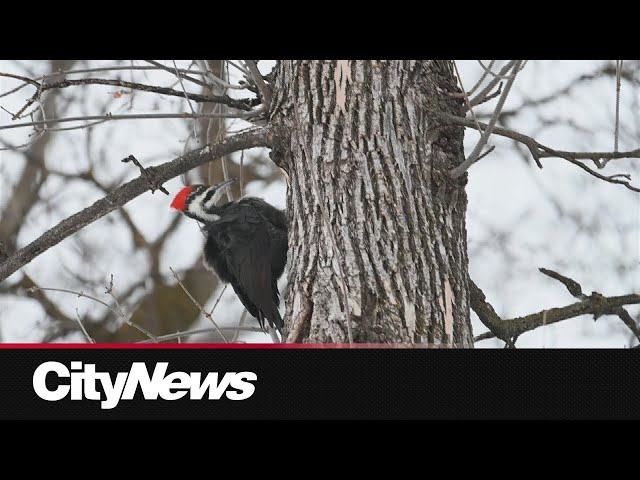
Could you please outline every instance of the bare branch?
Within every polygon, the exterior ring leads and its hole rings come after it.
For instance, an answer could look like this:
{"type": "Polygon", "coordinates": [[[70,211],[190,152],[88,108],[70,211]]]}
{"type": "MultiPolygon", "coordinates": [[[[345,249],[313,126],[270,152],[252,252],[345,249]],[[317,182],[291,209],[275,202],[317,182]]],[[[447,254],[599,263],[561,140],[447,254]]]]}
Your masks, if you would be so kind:
{"type": "Polygon", "coordinates": [[[82,323],[79,312],[77,307],[75,308],[78,322],[82,331],[89,343],[96,343],[94,339],[89,335],[84,326],[82,323]]]}
{"type": "MultiPolygon", "coordinates": [[[[504,341],[508,347],[516,348],[504,325],[504,321],[499,317],[492,306],[486,301],[486,297],[483,291],[470,279],[469,281],[470,299],[470,305],[481,321],[493,334],[491,338],[496,337],[504,341]]],[[[474,340],[484,339],[478,337],[474,340]]]]}
{"type": "Polygon", "coordinates": [[[109,287],[106,287],[105,293],[109,295],[113,300],[115,304],[120,316],[126,324],[136,329],[142,333],[146,336],[152,341],[157,343],[156,337],[144,328],[131,320],[131,314],[127,315],[125,314],[124,310],[117,299],[113,292],[114,287],[113,282],[113,274],[111,274],[109,287]]]}
{"type": "Polygon", "coordinates": [[[253,60],[244,60],[245,63],[250,72],[253,79],[259,91],[262,98],[262,102],[265,107],[265,111],[269,112],[269,107],[271,103],[272,97],[272,91],[270,87],[265,83],[263,78],[258,68],[253,60]]]}
{"type": "Polygon", "coordinates": [[[105,119],[92,122],[86,124],[69,127],[48,128],[41,131],[44,133],[55,131],[66,131],[86,129],[96,126],[109,121],[109,118],[105,118],[105,119]]]}
{"type": "Polygon", "coordinates": [[[40,83],[30,78],[18,75],[2,72],[0,72],[0,77],[6,77],[15,79],[28,83],[37,87],[40,87],[40,83]]]}
{"type": "Polygon", "coordinates": [[[129,156],[121,160],[124,164],[130,161],[134,163],[140,170],[142,177],[146,179],[151,189],[151,193],[154,193],[155,189],[159,190],[166,195],[169,195],[169,193],[162,185],[157,183],[157,182],[147,170],[140,163],[133,155],[129,155],[129,156]]]}
{"type": "MultiPolygon", "coordinates": [[[[55,72],[55,75],[65,75],[91,73],[105,72],[122,71],[142,71],[167,70],[167,68],[162,68],[155,66],[127,65],[113,65],[113,66],[90,68],[86,69],[62,70],[55,72]]],[[[178,69],[178,73],[187,74],[193,73],[196,74],[201,74],[205,72],[194,70],[178,69]]]]}
{"type": "Polygon", "coordinates": [[[241,72],[246,75],[249,75],[249,73],[246,69],[239,65],[235,63],[230,60],[226,60],[227,63],[235,68],[241,72]]]}
{"type": "Polygon", "coordinates": [[[226,290],[228,286],[228,284],[224,284],[224,286],[221,291],[209,314],[212,315],[218,305],[220,301],[222,296],[226,290]]]}
{"type": "MultiPolygon", "coordinates": [[[[192,113],[195,114],[196,112],[190,100],[189,95],[186,90],[184,86],[184,84],[178,70],[175,60],[173,60],[174,69],[179,82],[186,100],[192,113]]],[[[194,133],[195,135],[195,130],[194,133]]]]}
{"type": "Polygon", "coordinates": [[[539,268],[540,272],[552,278],[557,280],[565,285],[568,291],[575,297],[581,300],[584,300],[588,298],[582,291],[582,289],[578,282],[562,275],[554,271],[547,269],[543,268],[539,268]]]}
{"type": "Polygon", "coordinates": [[[61,292],[75,295],[79,298],[83,297],[92,300],[101,304],[106,307],[118,316],[121,316],[121,312],[116,308],[101,300],[93,296],[85,294],[82,290],[78,292],[66,289],[47,287],[40,287],[35,285],[27,289],[27,292],[32,293],[39,291],[48,291],[61,292]]]}
{"type": "Polygon", "coordinates": [[[508,80],[504,90],[501,95],[494,110],[492,117],[482,134],[474,149],[465,161],[450,171],[449,174],[452,178],[456,178],[460,176],[469,169],[468,168],[476,162],[482,150],[493,130],[499,117],[501,111],[508,96],[515,79],[516,75],[519,70],[522,61],[519,60],[514,63],[512,75],[508,80]]]}
{"type": "Polygon", "coordinates": [[[239,334],[244,324],[248,311],[245,306],[239,320],[238,326],[237,326],[232,339],[232,343],[236,343],[238,340],[239,334]]]}
{"type": "Polygon", "coordinates": [[[454,70],[461,88],[466,107],[469,110],[474,121],[476,123],[477,129],[482,136],[482,131],[479,125],[478,126],[478,121],[469,100],[468,94],[465,90],[462,80],[462,78],[457,67],[457,62],[453,61],[454,70]]]}
{"type": "Polygon", "coordinates": [[[192,295],[189,291],[184,285],[175,271],[170,266],[169,269],[178,282],[180,286],[183,290],[189,297],[192,302],[196,305],[201,312],[214,326],[218,333],[226,343],[229,343],[220,330],[217,324],[213,319],[211,313],[207,312],[200,304],[192,295]]]}
{"type": "MultiPolygon", "coordinates": [[[[162,70],[164,70],[175,75],[176,74],[175,70],[160,63],[152,60],[143,60],[149,63],[154,66],[162,70]]],[[[207,87],[207,83],[194,78],[184,74],[180,73],[180,76],[184,79],[203,87],[207,87]]]]}
{"type": "Polygon", "coordinates": [[[235,85],[227,82],[215,75],[208,67],[204,60],[196,60],[196,62],[202,70],[201,74],[206,81],[211,84],[213,83],[217,84],[222,87],[230,89],[243,90],[247,90],[246,86],[240,85],[235,85]]]}
{"type": "MultiPolygon", "coordinates": [[[[111,282],[105,293],[109,294],[116,304],[116,308],[99,299],[91,295],[86,294],[82,291],[78,292],[66,289],[47,287],[41,287],[34,285],[26,289],[28,293],[33,293],[37,291],[53,291],[72,294],[77,296],[79,298],[83,297],[102,304],[119,317],[128,325],[137,329],[144,334],[151,340],[155,342],[156,341],[156,337],[142,327],[131,321],[125,314],[122,308],[116,298],[112,293],[113,289],[113,275],[111,275],[111,282]]],[[[81,323],[82,330],[86,333],[81,323]]]]}
{"type": "Polygon", "coordinates": [[[508,80],[524,68],[526,61],[522,64],[522,66],[516,69],[509,75],[501,73],[497,74],[491,70],[492,66],[487,67],[483,64],[481,60],[477,60],[478,64],[479,63],[486,73],[490,74],[491,76],[500,80],[508,80]]]}
{"type": "Polygon", "coordinates": [[[614,152],[618,151],[619,130],[620,96],[621,80],[622,60],[616,60],[616,96],[615,121],[614,144],[614,152]]]}
{"type": "Polygon", "coordinates": [[[234,99],[225,95],[205,95],[183,92],[170,88],[131,82],[122,80],[93,78],[85,78],[75,80],[67,79],[50,84],[44,83],[40,85],[39,92],[29,99],[26,104],[20,111],[23,111],[36,101],[42,92],[53,89],[60,89],[73,86],[90,85],[102,85],[115,86],[135,90],[177,97],[185,97],[189,100],[200,103],[208,102],[224,104],[237,109],[245,111],[251,110],[252,99],[234,99]]]}
{"type": "Polygon", "coordinates": [[[504,65],[497,76],[491,79],[491,80],[475,97],[471,99],[471,105],[475,106],[480,103],[480,100],[486,97],[494,88],[500,81],[500,77],[505,75],[512,67],[515,62],[514,60],[510,60],[505,66],[504,65]]]}
{"type": "Polygon", "coordinates": [[[561,157],[569,162],[577,166],[596,178],[603,180],[609,183],[612,183],[624,185],[628,189],[636,192],[640,192],[640,188],[635,187],[630,184],[630,176],[627,174],[615,174],[608,176],[603,175],[591,169],[582,163],[569,157],[561,157]],[[621,177],[627,180],[620,180],[621,177]]]}
{"type": "MultiPolygon", "coordinates": [[[[500,82],[496,91],[490,94],[486,95],[481,98],[476,99],[476,105],[479,105],[487,102],[495,98],[500,95],[501,95],[502,91],[503,84],[504,83],[500,82]]],[[[467,106],[467,110],[471,107],[467,106]]],[[[502,118],[502,114],[501,112],[500,118],[502,118]]]]}
{"type": "Polygon", "coordinates": [[[256,116],[263,110],[259,108],[249,112],[229,113],[201,113],[191,114],[187,113],[153,114],[130,114],[116,115],[109,113],[105,115],[84,116],[55,119],[50,119],[46,121],[36,121],[0,126],[0,130],[43,125],[54,123],[62,123],[78,121],[89,121],[100,120],[104,121],[142,119],[159,119],[182,118],[186,119],[201,118],[238,118],[249,119],[256,116]]]}
{"type": "Polygon", "coordinates": [[[276,330],[277,329],[270,327],[272,326],[267,325],[266,327],[269,335],[272,341],[272,343],[283,343],[281,339],[280,339],[276,330]]]}
{"type": "Polygon", "coordinates": [[[630,315],[627,310],[620,306],[616,313],[623,322],[632,332],[639,341],[640,343],[640,328],[637,323],[630,315]]]}
{"type": "MultiPolygon", "coordinates": [[[[590,296],[583,295],[581,287],[573,280],[547,269],[540,269],[545,274],[563,283],[572,292],[583,297],[582,301],[562,307],[548,309],[532,314],[505,320],[498,324],[494,316],[491,332],[476,336],[475,341],[483,340],[496,337],[501,338],[507,337],[512,338],[542,326],[588,314],[593,315],[595,319],[603,315],[615,315],[620,317],[640,341],[640,329],[623,307],[625,305],[640,304],[640,295],[634,294],[610,297],[606,297],[597,292],[593,292],[590,296]]],[[[473,307],[475,312],[477,308],[473,307]]]]}
{"type": "MultiPolygon", "coordinates": [[[[580,84],[598,79],[605,75],[616,75],[616,69],[607,65],[595,72],[582,75],[570,81],[566,86],[555,91],[547,95],[533,99],[526,99],[519,105],[511,110],[503,110],[501,114],[500,120],[517,115],[528,107],[536,107],[547,104],[562,96],[570,94],[573,89],[580,84]]],[[[628,70],[622,70],[621,73],[622,78],[637,85],[640,81],[635,79],[632,72],[628,70]]],[[[482,117],[481,113],[479,116],[482,117]]]]}
{"type": "MultiPolygon", "coordinates": [[[[576,298],[584,301],[590,298],[582,292],[582,288],[579,283],[572,279],[551,270],[543,268],[538,268],[542,273],[563,283],[571,294],[576,298]]],[[[640,328],[625,309],[621,306],[611,311],[612,313],[618,316],[632,332],[640,342],[640,328]]],[[[594,291],[591,296],[602,296],[594,291]]]]}
{"type": "MultiPolygon", "coordinates": [[[[494,127],[493,133],[518,141],[526,146],[539,167],[543,167],[540,163],[541,158],[555,157],[564,159],[589,173],[589,174],[609,183],[620,184],[633,191],[640,192],[640,189],[630,185],[629,180],[620,180],[620,174],[616,174],[609,176],[602,175],[588,167],[579,161],[580,159],[591,160],[598,165],[602,159],[640,158],[640,148],[638,149],[626,152],[573,152],[557,150],[546,146],[538,142],[533,138],[515,131],[499,127],[494,127]]],[[[439,116],[445,123],[474,128],[475,124],[473,121],[460,117],[449,114],[443,113],[439,116]]],[[[480,127],[486,130],[487,124],[480,122],[480,127]]]]}
{"type": "MultiPolygon", "coordinates": [[[[0,264],[0,282],[37,256],[79,230],[132,200],[151,188],[146,180],[141,176],[119,187],[111,193],[83,210],[62,221],[25,247],[16,252],[0,264]]],[[[161,165],[147,169],[160,184],[198,166],[227,154],[244,149],[256,147],[265,147],[270,145],[275,134],[273,127],[267,126],[244,133],[235,135],[216,145],[207,145],[161,165]]]]}
{"type": "Polygon", "coordinates": [[[14,145],[4,139],[0,139],[0,143],[6,146],[0,149],[0,151],[14,150],[18,150],[22,148],[28,147],[39,140],[43,135],[50,131],[56,129],[50,129],[48,130],[39,130],[29,135],[33,135],[33,138],[26,142],[22,144],[18,145],[14,145]]]}
{"type": "Polygon", "coordinates": [[[478,87],[482,84],[489,72],[493,66],[496,60],[491,60],[488,67],[484,71],[480,78],[479,79],[476,83],[467,93],[469,95],[473,94],[478,87]]]}
{"type": "MultiPolygon", "coordinates": [[[[158,341],[162,342],[163,341],[171,340],[187,336],[205,333],[218,333],[217,329],[213,328],[205,328],[203,329],[199,329],[160,336],[156,337],[158,341]]],[[[259,333],[265,333],[258,327],[222,327],[218,330],[227,332],[234,332],[243,331],[259,333]]],[[[149,340],[142,340],[144,341],[135,342],[142,344],[153,343],[149,340]]]]}
{"type": "Polygon", "coordinates": [[[8,91],[1,94],[0,93],[0,98],[10,95],[16,92],[29,85],[29,84],[30,83],[26,82],[8,91]]]}

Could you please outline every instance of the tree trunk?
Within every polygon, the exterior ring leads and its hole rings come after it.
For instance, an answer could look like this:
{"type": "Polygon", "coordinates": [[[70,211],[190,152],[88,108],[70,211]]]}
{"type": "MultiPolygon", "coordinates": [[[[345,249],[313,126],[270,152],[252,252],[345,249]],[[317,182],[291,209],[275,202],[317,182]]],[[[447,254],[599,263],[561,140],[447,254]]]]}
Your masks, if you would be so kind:
{"type": "Polygon", "coordinates": [[[450,61],[279,61],[274,73],[271,119],[284,133],[272,151],[273,160],[287,173],[289,185],[287,199],[290,226],[286,324],[287,341],[319,343],[371,342],[376,343],[414,343],[473,347],[469,310],[468,267],[465,218],[467,202],[465,188],[466,174],[454,181],[445,173],[463,161],[463,128],[440,128],[436,117],[440,111],[463,116],[462,101],[447,94],[458,90],[450,61]]]}

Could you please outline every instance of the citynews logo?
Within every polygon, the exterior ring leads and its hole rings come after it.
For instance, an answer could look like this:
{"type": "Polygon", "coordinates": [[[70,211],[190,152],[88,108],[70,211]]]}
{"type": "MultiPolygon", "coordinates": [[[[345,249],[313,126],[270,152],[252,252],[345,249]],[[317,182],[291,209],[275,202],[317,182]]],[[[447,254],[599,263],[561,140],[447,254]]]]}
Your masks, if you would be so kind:
{"type": "Polygon", "coordinates": [[[118,372],[113,382],[109,372],[96,372],[95,364],[84,364],[79,361],[72,361],[70,368],[59,362],[49,361],[38,366],[33,375],[33,387],[35,392],[41,399],[49,401],[59,401],[71,394],[71,400],[101,400],[101,409],[114,409],[121,400],[132,400],[139,386],[146,400],[156,400],[160,397],[165,400],[175,400],[185,397],[188,393],[191,400],[202,400],[208,391],[208,400],[219,400],[224,393],[229,400],[244,400],[252,396],[256,388],[251,382],[257,381],[257,375],[253,372],[225,372],[221,379],[219,372],[209,372],[203,380],[201,372],[173,372],[167,375],[168,362],[158,362],[150,376],[145,362],[134,362],[128,372],[118,372]],[[58,379],[69,378],[69,382],[58,381],[53,388],[49,388],[46,381],[48,374],[56,374],[58,379]],[[103,394],[95,388],[98,382],[102,386],[103,394]]]}

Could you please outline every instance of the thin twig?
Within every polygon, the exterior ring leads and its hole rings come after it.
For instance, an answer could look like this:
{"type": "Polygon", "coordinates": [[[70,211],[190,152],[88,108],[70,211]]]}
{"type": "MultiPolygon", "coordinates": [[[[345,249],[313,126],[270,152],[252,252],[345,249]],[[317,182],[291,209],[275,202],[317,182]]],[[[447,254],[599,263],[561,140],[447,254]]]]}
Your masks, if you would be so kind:
{"type": "MultiPolygon", "coordinates": [[[[583,74],[569,82],[563,87],[539,98],[529,98],[522,101],[521,103],[510,110],[503,110],[501,114],[501,120],[522,113],[525,109],[545,105],[563,96],[570,95],[572,91],[580,85],[586,82],[590,82],[610,75],[615,77],[616,73],[615,69],[607,65],[594,72],[583,74]]],[[[628,71],[622,71],[620,76],[624,79],[637,85],[640,84],[640,80],[636,80],[633,75],[628,71]]],[[[478,117],[483,117],[480,113],[478,117]]]]}
{"type": "Polygon", "coordinates": [[[117,315],[121,316],[119,311],[115,308],[103,301],[95,297],[86,294],[82,291],[78,292],[60,288],[44,287],[34,286],[27,289],[27,292],[33,293],[38,290],[43,291],[48,291],[61,292],[75,295],[80,298],[82,297],[90,299],[103,305],[117,315]]]}
{"type": "Polygon", "coordinates": [[[269,111],[270,106],[272,98],[272,92],[271,88],[265,83],[263,78],[258,68],[253,60],[244,60],[256,86],[258,89],[262,98],[262,102],[265,107],[265,111],[269,111]]]}
{"type": "Polygon", "coordinates": [[[169,268],[173,275],[176,279],[183,290],[189,297],[192,302],[196,305],[201,312],[214,326],[220,336],[221,336],[225,343],[229,343],[227,339],[225,338],[217,324],[213,319],[211,313],[207,312],[200,304],[192,295],[189,291],[184,285],[175,271],[170,266],[169,268]]]}
{"type": "Polygon", "coordinates": [[[501,95],[502,91],[503,84],[504,83],[500,82],[496,91],[481,98],[477,98],[475,104],[476,106],[487,102],[501,95]]]}
{"type": "Polygon", "coordinates": [[[159,190],[166,195],[169,195],[169,193],[162,185],[158,183],[156,179],[152,178],[152,174],[147,171],[133,155],[129,155],[129,156],[121,160],[123,163],[132,162],[140,169],[142,177],[146,179],[149,184],[152,195],[156,189],[159,190]]]}
{"type": "MultiPolygon", "coordinates": [[[[228,158],[226,155],[221,158],[221,162],[224,182],[225,181],[229,180],[228,158]]],[[[226,130],[224,122],[221,122],[221,126],[218,130],[217,139],[220,142],[223,136],[226,132],[226,130]]],[[[227,198],[229,202],[235,201],[234,200],[233,190],[229,187],[226,191],[227,198]]],[[[224,62],[222,62],[221,67],[221,74],[224,75],[225,67],[224,62]]],[[[222,93],[226,93],[226,88],[223,87],[222,93]]],[[[218,107],[222,110],[224,107],[221,105],[218,107]]]]}
{"type": "Polygon", "coordinates": [[[81,125],[70,127],[48,128],[47,128],[46,132],[63,131],[78,130],[91,128],[106,122],[110,120],[108,119],[104,119],[106,120],[101,120],[81,125]]]}
{"type": "Polygon", "coordinates": [[[524,68],[524,63],[521,68],[520,66],[518,69],[514,69],[514,72],[508,75],[504,74],[501,72],[497,74],[491,70],[491,66],[487,67],[483,64],[481,60],[477,60],[477,61],[485,71],[485,73],[487,73],[491,75],[491,76],[500,80],[508,80],[512,78],[520,71],[524,68]]]}
{"type": "Polygon", "coordinates": [[[209,314],[212,315],[218,305],[220,301],[222,296],[226,290],[229,284],[225,283],[222,289],[213,306],[209,314]]]}
{"type": "Polygon", "coordinates": [[[279,338],[277,330],[269,325],[266,325],[267,331],[272,341],[272,343],[283,343],[282,339],[279,338]]]}
{"type": "Polygon", "coordinates": [[[485,152],[480,155],[476,161],[478,161],[491,153],[495,148],[495,146],[492,146],[485,151],[485,152]]]}
{"type": "Polygon", "coordinates": [[[16,79],[30,84],[39,87],[40,83],[30,78],[18,75],[8,73],[4,72],[0,72],[0,77],[4,77],[16,79]]]}
{"type": "Polygon", "coordinates": [[[9,142],[3,139],[0,139],[0,143],[8,146],[1,148],[0,147],[0,151],[13,150],[17,150],[29,146],[40,139],[43,135],[55,129],[50,129],[46,131],[44,130],[37,130],[32,138],[28,141],[22,144],[15,146],[9,142]]]}
{"type": "Polygon", "coordinates": [[[0,94],[0,98],[4,97],[16,92],[29,85],[31,85],[27,82],[24,82],[24,83],[15,88],[8,91],[2,94],[0,94]]]}
{"type": "MultiPolygon", "coordinates": [[[[100,67],[85,69],[61,70],[54,73],[57,75],[67,75],[78,74],[93,73],[117,71],[125,70],[126,71],[150,71],[165,70],[169,67],[163,68],[156,66],[145,66],[133,65],[123,66],[113,65],[115,66],[100,67]]],[[[201,74],[205,72],[195,70],[177,69],[178,72],[182,74],[188,74],[190,73],[201,74]]]]}
{"type": "MultiPolygon", "coordinates": [[[[224,181],[226,181],[230,179],[228,168],[227,159],[226,155],[221,158],[221,164],[223,173],[223,177],[224,181]]],[[[232,202],[234,199],[232,188],[227,188],[226,191],[227,198],[229,202],[232,202]]]]}
{"type": "MultiPolygon", "coordinates": [[[[580,300],[587,300],[591,298],[583,293],[582,288],[578,282],[568,277],[562,275],[552,270],[544,268],[539,268],[540,272],[564,284],[571,295],[580,300]]],[[[625,309],[621,306],[611,311],[611,313],[617,315],[633,333],[639,341],[640,339],[640,328],[625,309]]],[[[592,292],[592,298],[594,295],[597,299],[602,296],[596,292],[592,292]]]]}
{"type": "Polygon", "coordinates": [[[479,79],[476,83],[467,93],[469,95],[473,94],[478,87],[482,84],[489,72],[493,66],[496,60],[491,60],[487,69],[484,69],[483,73],[479,79]]]}
{"type": "Polygon", "coordinates": [[[464,98],[467,108],[470,112],[480,134],[482,135],[482,131],[478,123],[478,121],[471,105],[469,99],[467,92],[465,91],[461,76],[459,72],[457,67],[457,63],[453,60],[454,69],[460,85],[464,98]]]}
{"type": "Polygon", "coordinates": [[[114,288],[113,281],[113,274],[110,275],[110,283],[108,287],[106,287],[105,293],[109,295],[113,300],[116,305],[119,315],[123,320],[126,324],[136,329],[142,333],[154,342],[158,342],[157,341],[156,337],[143,327],[132,321],[131,318],[132,315],[126,315],[122,307],[113,292],[114,288]]]}
{"type": "Polygon", "coordinates": [[[202,113],[190,114],[186,112],[182,113],[160,114],[123,114],[121,115],[108,113],[104,115],[83,116],[51,119],[47,121],[41,121],[27,122],[0,126],[0,130],[18,128],[32,126],[40,126],[49,123],[62,123],[78,121],[87,121],[102,120],[106,121],[119,120],[146,119],[162,119],[181,118],[185,119],[200,118],[238,118],[249,119],[258,115],[263,109],[260,107],[250,112],[227,113],[213,114],[202,113]]]}
{"type": "MultiPolygon", "coordinates": [[[[184,94],[186,100],[193,115],[194,114],[197,113],[196,112],[189,98],[189,96],[184,86],[181,75],[179,74],[175,60],[172,60],[176,74],[177,77],[184,94]]],[[[196,123],[197,123],[195,119],[194,118],[193,125],[193,132],[195,137],[197,137],[196,123]]]]}
{"type": "Polygon", "coordinates": [[[498,101],[488,125],[484,130],[479,140],[474,149],[465,161],[450,171],[449,174],[452,178],[456,178],[460,176],[469,169],[468,168],[476,162],[481,152],[496,124],[501,111],[508,96],[516,76],[521,64],[521,59],[515,62],[513,69],[513,73],[507,82],[505,88],[498,101]]]}
{"type": "Polygon", "coordinates": [[[0,106],[0,109],[7,113],[8,114],[13,118],[15,117],[15,114],[3,106],[0,106]]]}
{"type": "Polygon", "coordinates": [[[113,79],[86,78],[73,80],[67,79],[51,83],[42,82],[38,84],[37,81],[38,90],[12,118],[14,120],[20,117],[23,112],[32,104],[39,99],[42,93],[48,90],[66,88],[73,86],[90,85],[100,85],[117,86],[125,88],[171,96],[181,97],[186,94],[191,100],[199,102],[210,102],[227,104],[240,110],[249,111],[254,103],[252,99],[233,99],[227,96],[207,96],[195,94],[187,94],[171,88],[162,87],[113,79]]]}
{"type": "Polygon", "coordinates": [[[582,291],[582,289],[579,283],[552,270],[544,268],[539,268],[540,272],[562,283],[567,289],[571,295],[578,299],[583,300],[588,298],[582,291]]]}
{"type": "MultiPolygon", "coordinates": [[[[159,94],[176,97],[184,97],[193,102],[202,103],[221,103],[240,110],[249,111],[251,108],[252,100],[248,98],[242,99],[234,99],[225,95],[205,95],[187,92],[182,81],[183,77],[178,75],[178,80],[182,87],[182,91],[171,88],[145,84],[117,79],[91,78],[74,79],[65,79],[57,82],[40,85],[41,93],[49,90],[67,88],[74,86],[95,85],[114,86],[132,90],[159,94]]],[[[26,105],[28,107],[35,99],[32,98],[26,105]]]]}
{"type": "Polygon", "coordinates": [[[250,74],[246,69],[230,60],[226,60],[227,63],[235,68],[245,75],[249,75],[250,74]]]}
{"type": "Polygon", "coordinates": [[[243,169],[244,155],[244,150],[241,151],[241,152],[239,169],[240,167],[239,177],[239,181],[240,197],[241,199],[244,195],[244,191],[243,193],[244,187],[243,173],[244,167],[243,169]]]}
{"type": "MultiPolygon", "coordinates": [[[[578,160],[591,160],[599,166],[601,159],[640,158],[640,149],[626,152],[573,152],[557,150],[546,146],[538,142],[531,137],[505,128],[498,127],[494,127],[493,133],[499,135],[518,141],[527,147],[536,163],[541,167],[540,160],[542,158],[557,157],[566,160],[591,174],[596,177],[609,183],[620,184],[633,191],[640,192],[640,189],[632,186],[628,180],[620,180],[620,174],[605,176],[589,168],[578,160]]],[[[474,128],[475,126],[471,120],[444,113],[439,116],[446,123],[474,128]]],[[[484,130],[488,126],[480,121],[480,125],[484,130]]]]}
{"type": "MultiPolygon", "coordinates": [[[[171,334],[164,335],[156,337],[159,342],[176,339],[176,338],[188,336],[205,333],[218,333],[217,329],[213,328],[202,328],[204,329],[199,329],[171,334]]],[[[219,330],[227,332],[246,331],[246,332],[265,333],[258,327],[223,327],[219,329],[219,330]]],[[[142,344],[153,343],[149,340],[145,340],[136,342],[142,344]]]]}
{"type": "Polygon", "coordinates": [[[81,319],[78,308],[76,306],[76,310],[77,320],[79,325],[84,335],[89,342],[90,343],[96,343],[94,339],[89,335],[84,326],[81,320],[81,319]]]}
{"type": "MultiPolygon", "coordinates": [[[[489,82],[476,96],[471,99],[471,105],[475,106],[480,103],[480,99],[485,98],[494,88],[500,81],[500,77],[493,77],[489,82]]],[[[510,60],[507,64],[503,66],[498,75],[503,76],[510,70],[515,62],[514,60],[510,60]]]]}
{"type": "Polygon", "coordinates": [[[238,325],[232,339],[232,343],[236,343],[238,340],[239,334],[246,318],[248,311],[246,308],[243,308],[243,311],[240,317],[238,325]]]}
{"type": "Polygon", "coordinates": [[[630,184],[630,175],[626,174],[615,174],[608,176],[603,175],[591,169],[582,163],[576,160],[566,157],[562,157],[569,162],[577,166],[596,178],[603,180],[609,183],[614,183],[623,185],[630,190],[637,192],[640,192],[640,188],[635,187],[630,184]],[[627,179],[625,180],[620,180],[620,177],[627,179]]]}
{"type": "Polygon", "coordinates": [[[203,76],[204,80],[211,84],[212,82],[217,84],[222,87],[230,89],[243,90],[247,90],[246,86],[238,85],[234,85],[230,83],[225,81],[214,74],[208,67],[208,66],[204,60],[196,60],[196,62],[201,69],[202,70],[201,75],[203,76]]]}
{"type": "MultiPolygon", "coordinates": [[[[160,63],[152,60],[143,60],[149,63],[154,66],[162,70],[164,70],[175,75],[175,70],[160,63]]],[[[183,79],[191,82],[203,87],[207,87],[207,84],[195,78],[189,76],[185,74],[179,74],[183,79]]]]}
{"type": "Polygon", "coordinates": [[[622,307],[621,306],[616,313],[623,322],[632,332],[638,341],[640,341],[640,328],[636,321],[630,315],[627,310],[622,307]]]}
{"type": "Polygon", "coordinates": [[[622,64],[622,60],[616,60],[616,100],[615,123],[614,146],[614,152],[618,152],[619,126],[620,100],[621,76],[622,64]]]}

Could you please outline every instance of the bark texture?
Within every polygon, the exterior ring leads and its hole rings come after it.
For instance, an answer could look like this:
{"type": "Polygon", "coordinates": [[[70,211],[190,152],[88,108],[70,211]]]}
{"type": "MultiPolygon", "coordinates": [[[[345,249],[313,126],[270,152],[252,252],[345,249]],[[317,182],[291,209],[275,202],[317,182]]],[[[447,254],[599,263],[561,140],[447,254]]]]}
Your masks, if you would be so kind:
{"type": "Polygon", "coordinates": [[[474,346],[469,315],[469,282],[465,219],[467,206],[466,175],[451,181],[446,172],[463,161],[463,128],[439,126],[438,113],[462,115],[462,103],[447,93],[459,91],[449,61],[279,61],[273,80],[274,95],[270,120],[285,133],[272,148],[272,158],[288,175],[289,254],[286,329],[289,342],[320,342],[429,343],[437,345],[474,346]]]}

